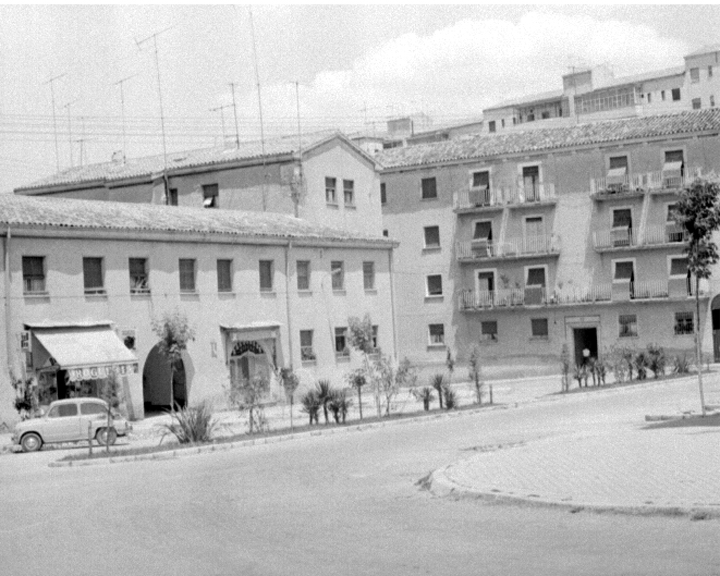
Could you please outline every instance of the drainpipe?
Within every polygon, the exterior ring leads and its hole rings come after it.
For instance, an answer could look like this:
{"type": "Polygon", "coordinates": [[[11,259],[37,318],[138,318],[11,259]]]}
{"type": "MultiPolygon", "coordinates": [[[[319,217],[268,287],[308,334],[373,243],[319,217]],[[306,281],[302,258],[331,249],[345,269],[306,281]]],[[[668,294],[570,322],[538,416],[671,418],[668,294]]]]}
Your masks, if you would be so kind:
{"type": "Polygon", "coordinates": [[[289,240],[285,250],[285,278],[286,300],[286,311],[288,331],[288,342],[289,364],[290,369],[293,370],[293,351],[292,338],[293,334],[292,329],[290,299],[290,277],[289,279],[290,268],[289,261],[290,251],[292,247],[292,242],[289,240]]]}
{"type": "Polygon", "coordinates": [[[395,311],[394,288],[394,279],[393,256],[394,248],[391,248],[388,252],[389,271],[391,308],[391,312],[393,332],[394,359],[397,360],[398,356],[397,339],[397,328],[395,311]]]}
{"type": "Polygon", "coordinates": [[[8,225],[5,242],[4,251],[4,280],[5,302],[5,314],[6,362],[7,368],[11,370],[12,356],[12,350],[11,317],[10,299],[11,279],[9,267],[10,265],[10,251],[11,231],[8,225]]]}

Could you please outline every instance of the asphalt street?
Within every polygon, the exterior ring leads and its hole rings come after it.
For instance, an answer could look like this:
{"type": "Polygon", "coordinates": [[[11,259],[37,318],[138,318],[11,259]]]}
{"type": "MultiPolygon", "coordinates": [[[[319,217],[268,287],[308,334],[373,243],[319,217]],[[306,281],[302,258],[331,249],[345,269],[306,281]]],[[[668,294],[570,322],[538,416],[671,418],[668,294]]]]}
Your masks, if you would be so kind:
{"type": "Polygon", "coordinates": [[[677,394],[679,404],[693,404],[692,385],[669,387],[665,385],[563,397],[502,409],[423,422],[305,439],[169,460],[68,468],[48,468],[46,462],[58,458],[58,452],[0,456],[0,573],[6,576],[44,574],[102,575],[401,574],[650,574],[720,574],[720,521],[601,514],[435,497],[417,484],[429,471],[469,457],[488,446],[521,442],[626,423],[642,423],[643,414],[667,403],[667,393],[677,394]]]}

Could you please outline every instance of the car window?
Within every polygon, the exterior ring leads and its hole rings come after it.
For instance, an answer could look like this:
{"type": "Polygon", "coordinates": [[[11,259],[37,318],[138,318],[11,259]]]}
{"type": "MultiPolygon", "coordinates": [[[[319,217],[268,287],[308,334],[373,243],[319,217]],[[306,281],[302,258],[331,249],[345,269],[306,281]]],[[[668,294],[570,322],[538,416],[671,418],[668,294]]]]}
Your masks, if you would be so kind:
{"type": "Polygon", "coordinates": [[[95,402],[88,402],[80,405],[80,411],[82,415],[106,414],[106,409],[102,404],[95,402]]]}
{"type": "Polygon", "coordinates": [[[78,412],[76,404],[62,404],[55,407],[59,409],[58,417],[63,417],[76,416],[78,412]]]}
{"type": "Polygon", "coordinates": [[[57,418],[59,415],[59,406],[53,406],[48,413],[48,418],[57,418]]]}

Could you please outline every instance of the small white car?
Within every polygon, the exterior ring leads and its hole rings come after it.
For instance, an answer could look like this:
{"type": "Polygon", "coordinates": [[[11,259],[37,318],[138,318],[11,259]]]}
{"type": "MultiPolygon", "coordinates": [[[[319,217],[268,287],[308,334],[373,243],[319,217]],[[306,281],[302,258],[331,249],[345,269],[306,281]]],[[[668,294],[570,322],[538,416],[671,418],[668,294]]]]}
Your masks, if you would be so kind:
{"type": "Polygon", "coordinates": [[[46,411],[42,411],[40,417],[22,421],[15,426],[13,437],[13,445],[19,445],[24,452],[38,451],[45,443],[54,443],[88,441],[89,436],[88,431],[90,427],[90,437],[96,439],[100,445],[114,444],[118,436],[123,436],[132,430],[132,426],[122,417],[113,413],[108,429],[108,404],[99,398],[74,398],[52,402],[46,411]]]}

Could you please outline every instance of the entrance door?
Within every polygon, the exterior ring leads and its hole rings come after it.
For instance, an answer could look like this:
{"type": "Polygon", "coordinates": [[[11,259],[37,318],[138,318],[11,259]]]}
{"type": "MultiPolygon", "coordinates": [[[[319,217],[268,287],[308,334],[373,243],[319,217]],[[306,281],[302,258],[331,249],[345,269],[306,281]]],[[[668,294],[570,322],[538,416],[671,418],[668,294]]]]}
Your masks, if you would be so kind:
{"type": "MultiPolygon", "coordinates": [[[[712,308],[712,313],[713,344],[714,356],[714,362],[720,362],[720,308],[712,308]]],[[[716,305],[715,298],[712,305],[714,306],[716,305]]]]}
{"type": "Polygon", "coordinates": [[[582,365],[588,362],[588,358],[598,358],[597,328],[594,327],[590,328],[573,328],[574,340],[575,362],[578,365],[582,365]],[[582,353],[585,349],[589,350],[589,356],[587,357],[582,353]]]}
{"type": "Polygon", "coordinates": [[[232,352],[230,360],[230,375],[233,382],[238,382],[242,380],[248,380],[258,377],[269,379],[269,366],[266,354],[256,342],[240,342],[235,347],[232,352]]]}
{"type": "Polygon", "coordinates": [[[491,305],[493,300],[494,284],[494,272],[490,271],[478,271],[476,274],[476,287],[479,303],[482,305],[491,305]]]}

